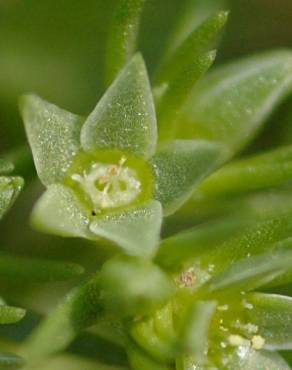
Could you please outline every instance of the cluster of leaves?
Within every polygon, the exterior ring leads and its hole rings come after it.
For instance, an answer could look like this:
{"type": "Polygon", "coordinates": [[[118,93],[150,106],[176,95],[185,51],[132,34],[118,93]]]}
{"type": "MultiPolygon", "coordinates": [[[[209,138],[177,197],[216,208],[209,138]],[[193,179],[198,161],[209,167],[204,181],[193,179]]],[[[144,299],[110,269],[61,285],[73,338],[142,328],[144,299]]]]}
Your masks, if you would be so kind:
{"type": "MultiPolygon", "coordinates": [[[[71,366],[70,356],[79,355],[75,368],[102,369],[102,364],[87,360],[81,340],[99,346],[98,340],[127,355],[126,359],[121,355],[114,368],[139,370],[244,369],[258,370],[265,369],[285,370],[290,368],[284,357],[289,357],[292,339],[292,298],[274,293],[276,288],[292,282],[291,200],[290,183],[292,175],[291,147],[287,146],[234,159],[254,138],[276,106],[292,91],[292,52],[276,51],[256,56],[216,69],[202,78],[215,60],[215,52],[209,50],[229,16],[226,12],[219,12],[188,33],[165,55],[150,82],[143,57],[135,52],[137,35],[143,0],[121,0],[118,4],[110,31],[106,59],[106,82],[110,86],[87,119],[65,111],[35,95],[26,95],[21,100],[21,111],[38,175],[46,190],[37,202],[32,213],[32,223],[38,230],[64,237],[76,237],[88,240],[94,245],[102,243],[112,250],[112,255],[97,272],[87,275],[84,282],[74,288],[61,304],[39,323],[20,347],[15,349],[26,360],[28,369],[47,369],[71,366]],[[283,358],[277,351],[285,351],[283,358]]],[[[81,266],[58,262],[2,256],[0,260],[0,274],[7,279],[18,279],[37,282],[61,281],[83,273],[81,266]]],[[[0,215],[4,213],[13,201],[22,183],[19,178],[3,176],[0,197],[0,215]]],[[[24,315],[23,310],[2,305],[1,323],[16,321],[24,315]]],[[[3,355],[0,364],[5,370],[22,366],[21,359],[13,355],[3,355]]],[[[0,173],[5,175],[11,165],[0,162],[0,173]]]]}

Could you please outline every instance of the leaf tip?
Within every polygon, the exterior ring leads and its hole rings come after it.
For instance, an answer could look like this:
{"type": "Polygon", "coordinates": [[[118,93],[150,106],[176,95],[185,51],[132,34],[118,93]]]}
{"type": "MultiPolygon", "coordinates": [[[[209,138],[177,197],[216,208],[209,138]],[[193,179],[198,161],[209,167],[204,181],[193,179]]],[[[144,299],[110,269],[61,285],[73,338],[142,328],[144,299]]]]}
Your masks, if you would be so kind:
{"type": "Polygon", "coordinates": [[[230,13],[230,11],[228,10],[221,10],[223,11],[219,11],[219,13],[217,15],[218,20],[219,20],[222,27],[227,23],[230,13]]]}

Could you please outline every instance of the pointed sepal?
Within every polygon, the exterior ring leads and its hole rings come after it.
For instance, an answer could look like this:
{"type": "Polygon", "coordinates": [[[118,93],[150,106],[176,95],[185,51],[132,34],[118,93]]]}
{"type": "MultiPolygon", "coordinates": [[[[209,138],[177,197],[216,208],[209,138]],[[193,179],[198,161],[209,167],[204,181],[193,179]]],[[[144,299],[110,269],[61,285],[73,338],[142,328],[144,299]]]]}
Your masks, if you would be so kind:
{"type": "Polygon", "coordinates": [[[153,255],[158,245],[162,220],[162,211],[160,203],[157,201],[150,201],[142,206],[132,207],[123,211],[117,211],[98,218],[90,224],[90,231],[97,236],[105,238],[119,245],[129,255],[144,257],[148,257],[153,255]]]}
{"type": "Polygon", "coordinates": [[[165,143],[151,159],[155,178],[155,198],[161,202],[165,215],[169,215],[173,213],[184,203],[189,199],[196,185],[201,181],[221,164],[223,159],[226,154],[222,146],[215,143],[204,141],[178,140],[165,143]]]}
{"type": "Polygon", "coordinates": [[[116,150],[120,150],[136,156],[148,157],[154,153],[156,145],[156,119],[154,106],[151,89],[145,65],[143,60],[140,54],[136,54],[120,73],[116,79],[99,102],[94,110],[87,119],[82,129],[81,136],[81,142],[84,150],[88,151],[104,149],[116,150]]]}
{"type": "Polygon", "coordinates": [[[32,151],[37,172],[40,179],[44,185],[49,185],[55,183],[61,182],[64,178],[68,169],[72,163],[73,158],[80,148],[80,132],[81,126],[84,120],[80,117],[64,110],[54,105],[49,103],[37,96],[32,94],[21,97],[20,107],[25,126],[26,131],[32,151]]]}
{"type": "Polygon", "coordinates": [[[36,204],[32,212],[31,221],[34,227],[41,231],[65,237],[82,237],[90,239],[95,237],[90,233],[89,228],[90,216],[89,212],[78,198],[71,188],[58,184],[54,184],[49,186],[45,193],[41,197],[36,204]]]}

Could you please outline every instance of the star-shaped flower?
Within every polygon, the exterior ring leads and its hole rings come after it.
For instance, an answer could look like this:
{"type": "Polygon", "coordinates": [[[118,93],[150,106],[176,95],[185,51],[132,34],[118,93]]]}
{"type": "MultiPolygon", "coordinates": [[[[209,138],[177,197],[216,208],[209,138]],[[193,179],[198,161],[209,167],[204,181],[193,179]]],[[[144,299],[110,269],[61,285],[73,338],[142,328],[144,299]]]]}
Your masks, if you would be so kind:
{"type": "Polygon", "coordinates": [[[39,229],[62,236],[75,237],[82,237],[94,240],[100,237],[105,238],[119,245],[128,254],[147,257],[152,255],[158,243],[163,214],[168,215],[177,210],[190,196],[196,184],[220,164],[225,153],[221,145],[213,142],[189,140],[178,140],[157,144],[157,129],[155,109],[150,85],[145,65],[140,54],[136,54],[120,73],[99,102],[93,111],[86,119],[65,111],[33,95],[24,96],[20,104],[27,134],[32,150],[37,171],[40,179],[47,189],[34,208],[32,220],[39,229]]]}

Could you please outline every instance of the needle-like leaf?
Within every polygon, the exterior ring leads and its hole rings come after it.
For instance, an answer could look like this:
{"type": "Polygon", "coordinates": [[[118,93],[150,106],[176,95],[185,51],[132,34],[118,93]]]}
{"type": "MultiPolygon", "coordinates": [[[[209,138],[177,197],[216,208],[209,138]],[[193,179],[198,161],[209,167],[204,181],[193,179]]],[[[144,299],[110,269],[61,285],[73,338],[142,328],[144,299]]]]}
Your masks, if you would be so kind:
{"type": "Polygon", "coordinates": [[[170,81],[166,88],[165,92],[159,100],[157,106],[157,110],[159,134],[161,140],[176,138],[177,126],[179,124],[180,114],[185,103],[197,81],[202,77],[214,62],[216,55],[216,51],[212,51],[198,56],[182,69],[174,79],[170,81]]]}
{"type": "Polygon", "coordinates": [[[136,48],[136,44],[141,14],[145,0],[118,0],[110,28],[106,53],[106,84],[108,85],[111,83],[118,73],[129,60],[134,53],[136,48]]]}
{"type": "Polygon", "coordinates": [[[209,18],[191,32],[188,36],[167,59],[161,65],[157,73],[157,78],[156,85],[165,82],[173,81],[179,77],[180,73],[190,65],[195,59],[209,48],[213,40],[215,39],[219,32],[224,26],[228,17],[228,12],[220,11],[216,15],[209,18]]]}

